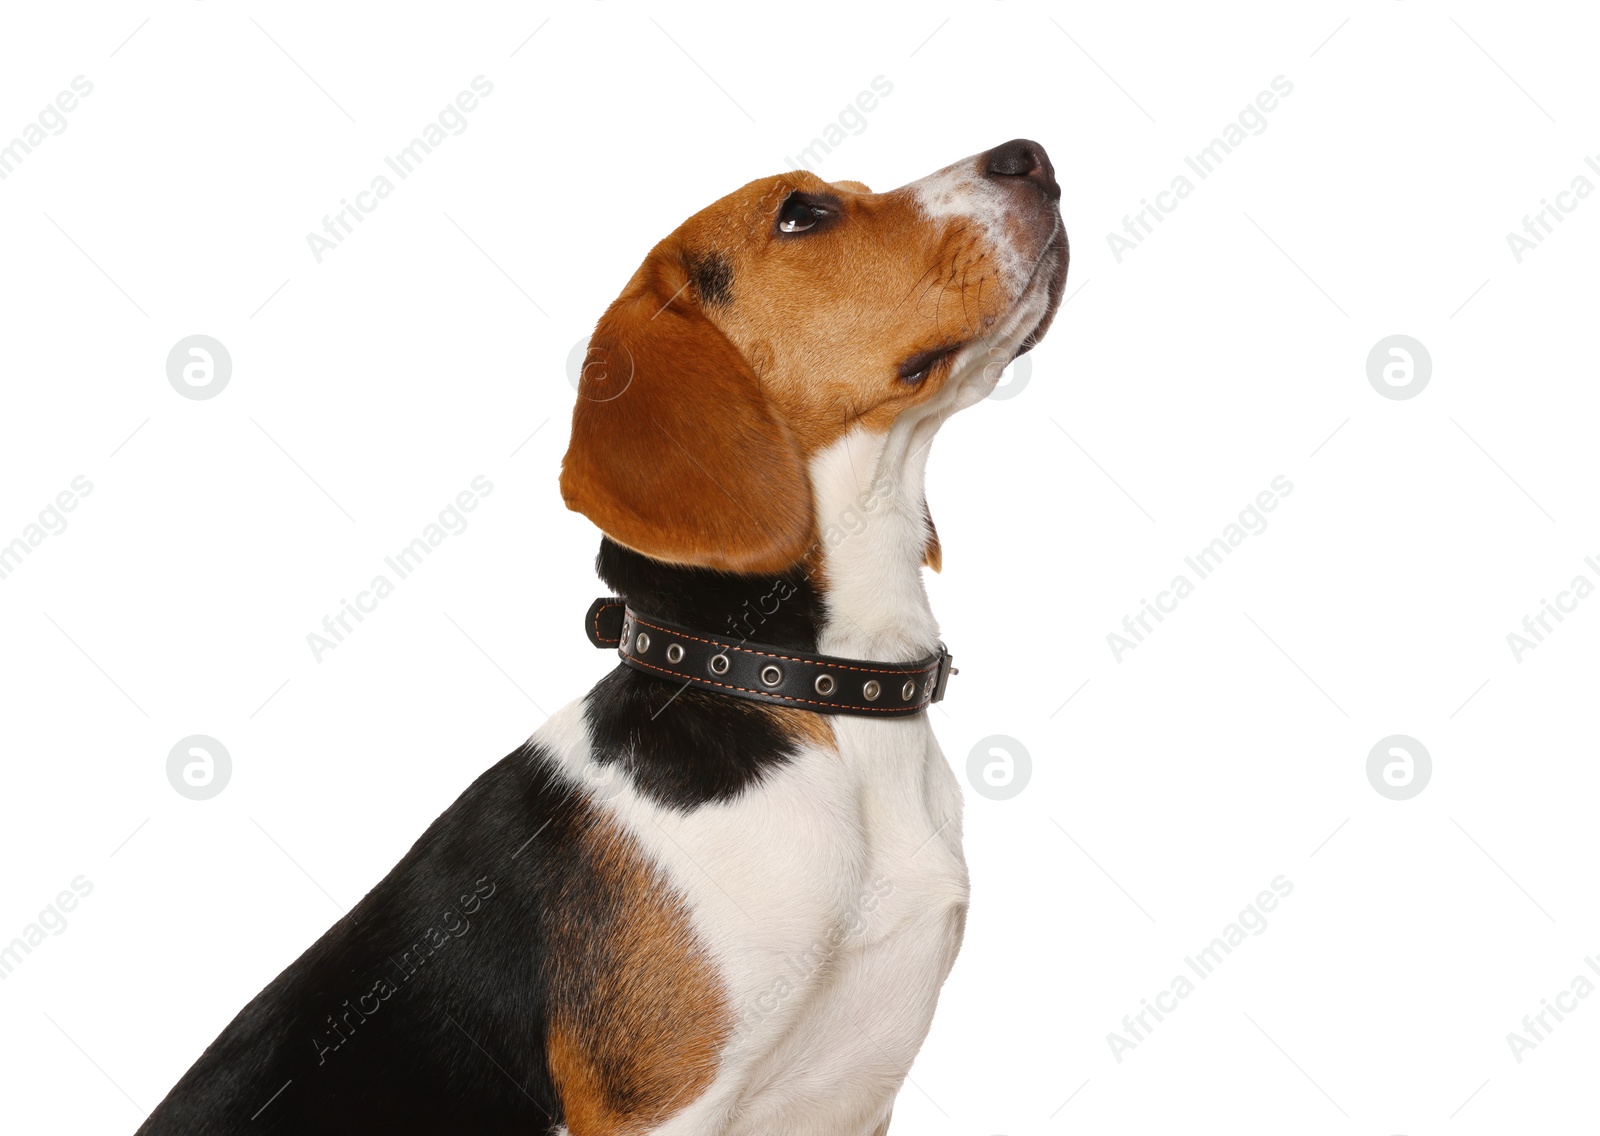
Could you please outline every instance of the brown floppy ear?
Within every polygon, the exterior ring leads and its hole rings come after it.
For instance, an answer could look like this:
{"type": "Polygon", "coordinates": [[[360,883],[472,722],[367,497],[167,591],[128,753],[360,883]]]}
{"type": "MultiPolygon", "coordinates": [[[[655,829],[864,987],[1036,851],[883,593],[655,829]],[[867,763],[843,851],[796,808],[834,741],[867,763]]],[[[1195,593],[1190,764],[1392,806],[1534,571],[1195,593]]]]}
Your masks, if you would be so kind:
{"type": "Polygon", "coordinates": [[[621,544],[659,560],[743,573],[773,572],[791,566],[807,552],[814,531],[811,490],[802,457],[788,429],[773,415],[750,364],[701,310],[680,260],[661,247],[654,251],[598,323],[586,356],[560,481],[563,500],[621,544]]]}

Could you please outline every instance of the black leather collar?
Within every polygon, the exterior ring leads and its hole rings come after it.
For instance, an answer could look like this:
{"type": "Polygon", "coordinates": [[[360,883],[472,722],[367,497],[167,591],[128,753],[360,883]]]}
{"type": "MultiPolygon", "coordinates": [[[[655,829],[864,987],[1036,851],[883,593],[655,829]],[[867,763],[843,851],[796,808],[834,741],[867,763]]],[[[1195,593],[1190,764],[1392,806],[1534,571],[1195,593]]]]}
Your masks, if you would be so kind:
{"type": "Polygon", "coordinates": [[[624,663],[643,672],[739,698],[828,714],[847,714],[876,717],[901,717],[919,714],[944,697],[947,681],[955,671],[950,653],[941,645],[938,654],[909,664],[890,664],[811,654],[708,634],[635,611],[618,597],[597,598],[585,617],[585,633],[597,648],[616,648],[624,663]]]}

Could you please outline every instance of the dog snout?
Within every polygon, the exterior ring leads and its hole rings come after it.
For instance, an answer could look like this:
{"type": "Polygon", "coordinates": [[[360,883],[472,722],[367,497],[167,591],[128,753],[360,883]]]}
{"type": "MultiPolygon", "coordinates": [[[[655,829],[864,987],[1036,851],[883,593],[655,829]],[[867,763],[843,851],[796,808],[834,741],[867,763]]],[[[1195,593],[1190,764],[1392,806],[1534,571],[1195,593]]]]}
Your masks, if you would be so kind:
{"type": "Polygon", "coordinates": [[[985,178],[1007,187],[1026,187],[1040,192],[1047,203],[1059,200],[1061,193],[1049,155],[1040,144],[1029,139],[1018,138],[998,146],[981,156],[980,167],[985,178]]]}

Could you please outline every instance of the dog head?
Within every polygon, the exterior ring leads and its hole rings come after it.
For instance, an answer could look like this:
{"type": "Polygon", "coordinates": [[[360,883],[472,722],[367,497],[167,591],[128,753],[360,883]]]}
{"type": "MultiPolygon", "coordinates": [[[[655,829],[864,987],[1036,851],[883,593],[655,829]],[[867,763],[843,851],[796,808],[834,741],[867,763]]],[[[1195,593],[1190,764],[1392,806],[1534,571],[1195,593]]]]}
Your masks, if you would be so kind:
{"type": "Polygon", "coordinates": [[[941,420],[992,391],[1005,365],[1040,340],[1060,303],[1069,258],[1053,166],[1040,145],[1017,139],[886,194],[798,171],[755,181],[697,213],[653,249],[597,325],[589,346],[561,477],[563,499],[617,542],[657,559],[736,572],[780,571],[804,557],[816,537],[807,461],[851,429],[886,432],[900,424],[941,420]]]}

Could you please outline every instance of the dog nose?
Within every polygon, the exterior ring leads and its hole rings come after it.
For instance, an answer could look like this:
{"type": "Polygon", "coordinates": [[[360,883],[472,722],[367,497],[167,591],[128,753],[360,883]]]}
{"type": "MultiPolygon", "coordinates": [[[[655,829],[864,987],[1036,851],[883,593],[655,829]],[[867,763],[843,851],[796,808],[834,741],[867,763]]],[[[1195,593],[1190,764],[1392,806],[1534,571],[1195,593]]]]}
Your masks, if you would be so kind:
{"type": "Polygon", "coordinates": [[[1060,199],[1060,191],[1050,159],[1042,146],[1031,140],[1018,138],[992,149],[983,157],[984,176],[997,181],[1019,179],[1027,179],[1037,186],[1048,200],[1060,199]]]}

